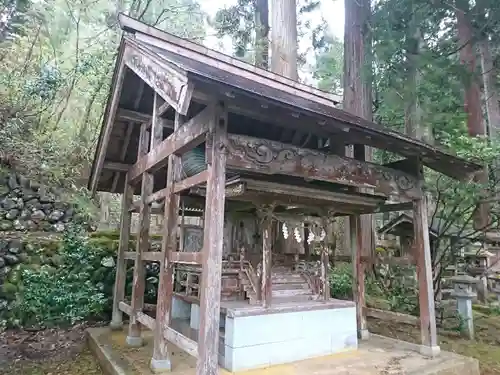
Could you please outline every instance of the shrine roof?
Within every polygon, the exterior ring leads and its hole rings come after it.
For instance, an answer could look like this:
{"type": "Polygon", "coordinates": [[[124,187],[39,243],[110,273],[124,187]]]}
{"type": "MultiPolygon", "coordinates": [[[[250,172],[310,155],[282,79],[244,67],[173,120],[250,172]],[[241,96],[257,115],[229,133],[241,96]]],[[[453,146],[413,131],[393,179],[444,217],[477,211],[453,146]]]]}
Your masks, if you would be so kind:
{"type": "MultiPolygon", "coordinates": [[[[158,65],[175,72],[195,88],[189,110],[207,98],[207,94],[217,96],[226,102],[230,112],[229,121],[230,132],[232,124],[243,127],[254,136],[265,138],[286,138],[285,131],[291,129],[298,134],[299,141],[307,143],[306,147],[327,148],[335,141],[342,145],[361,144],[385,150],[409,159],[420,158],[424,165],[453,178],[464,179],[482,168],[480,164],[462,159],[452,153],[407,136],[351,114],[339,108],[340,97],[292,80],[207,48],[201,45],[172,35],[121,14],[119,18],[121,27],[125,32],[117,59],[114,76],[89,180],[89,189],[118,192],[123,191],[125,167],[123,171],[103,171],[105,161],[133,165],[136,161],[136,155],[140,126],[133,126],[147,121],[152,112],[153,89],[147,85],[129,68],[120,79],[118,72],[124,64],[124,50],[129,47],[155,61],[158,65]],[[113,89],[121,87],[117,105],[112,106],[113,89]]],[[[173,130],[167,127],[163,130],[167,137],[173,130]]],[[[173,112],[165,116],[173,118],[173,112]]]]}

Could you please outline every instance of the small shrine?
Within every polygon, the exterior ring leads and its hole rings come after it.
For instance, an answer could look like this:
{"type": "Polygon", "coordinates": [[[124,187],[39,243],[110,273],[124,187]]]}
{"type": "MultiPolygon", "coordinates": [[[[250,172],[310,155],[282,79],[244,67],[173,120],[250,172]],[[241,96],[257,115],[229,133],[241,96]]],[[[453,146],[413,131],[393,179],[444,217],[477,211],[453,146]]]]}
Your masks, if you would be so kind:
{"type": "Polygon", "coordinates": [[[407,210],[412,212],[413,252],[418,269],[422,354],[433,356],[438,354],[426,201],[422,191],[423,165],[456,178],[470,178],[481,166],[338,109],[338,97],[277,75],[161,31],[121,14],[120,24],[125,33],[120,45],[109,98],[89,181],[90,190],[122,194],[122,215],[111,328],[123,329],[124,315],[129,317],[126,342],[130,347],[143,345],[143,329],[154,331],[154,348],[149,366],[155,372],[171,371],[170,345],[175,345],[197,359],[197,375],[217,374],[219,366],[233,372],[354,350],[368,334],[365,315],[364,269],[373,259],[371,240],[362,237],[362,216],[372,213],[407,210]],[[331,299],[329,273],[333,240],[330,227],[337,217],[348,217],[354,281],[354,301],[331,299]],[[160,263],[159,288],[155,313],[149,314],[144,305],[144,262],[160,263]],[[151,213],[164,215],[162,251],[151,250],[149,229],[151,213]],[[400,156],[401,160],[383,165],[365,161],[365,146],[387,150],[400,156]],[[125,295],[126,261],[135,262],[132,296],[125,295]],[[138,214],[139,229],[136,249],[130,249],[130,223],[132,214],[138,214]],[[199,217],[202,225],[192,225],[188,217],[199,217]],[[353,157],[345,157],[345,147],[353,148],[353,157]]]}

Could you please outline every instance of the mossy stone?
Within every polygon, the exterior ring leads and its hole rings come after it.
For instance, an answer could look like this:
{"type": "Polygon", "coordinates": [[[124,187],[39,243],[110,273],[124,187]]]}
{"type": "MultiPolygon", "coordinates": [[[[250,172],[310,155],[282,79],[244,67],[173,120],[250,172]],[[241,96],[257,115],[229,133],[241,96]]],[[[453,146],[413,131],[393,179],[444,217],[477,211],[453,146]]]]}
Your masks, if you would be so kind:
{"type": "Polygon", "coordinates": [[[39,263],[43,265],[46,265],[51,264],[50,256],[44,255],[46,254],[41,254],[40,257],[40,261],[39,263]]]}
{"type": "Polygon", "coordinates": [[[36,252],[37,246],[35,246],[35,244],[31,242],[26,242],[25,245],[25,251],[30,254],[36,252]]]}
{"type": "Polygon", "coordinates": [[[2,285],[2,296],[6,299],[10,300],[14,300],[16,294],[18,290],[17,285],[7,282],[2,285]]]}
{"type": "Polygon", "coordinates": [[[6,231],[11,229],[13,224],[11,221],[7,220],[1,220],[0,223],[0,230],[6,231]]]}
{"type": "Polygon", "coordinates": [[[119,240],[107,238],[108,237],[95,237],[90,239],[89,240],[89,245],[96,248],[109,249],[113,249],[118,246],[119,242],[119,240]]]}
{"type": "Polygon", "coordinates": [[[61,245],[59,241],[51,241],[44,243],[41,247],[42,252],[46,255],[51,256],[52,256],[58,253],[61,245]]]}
{"type": "Polygon", "coordinates": [[[0,197],[5,195],[9,194],[9,188],[6,186],[2,184],[1,186],[0,184],[0,197]]]}
{"type": "Polygon", "coordinates": [[[20,262],[25,263],[29,263],[31,261],[30,256],[26,253],[23,252],[18,255],[18,257],[20,261],[20,262]]]}
{"type": "Polygon", "coordinates": [[[41,264],[41,256],[37,254],[34,254],[30,256],[30,264],[41,264]]]}
{"type": "Polygon", "coordinates": [[[51,266],[52,265],[45,264],[41,266],[40,270],[45,271],[43,272],[47,272],[51,274],[55,272],[56,272],[57,269],[56,268],[51,266]]]}
{"type": "Polygon", "coordinates": [[[90,237],[93,238],[106,238],[112,240],[118,240],[120,236],[119,231],[115,230],[110,230],[108,231],[102,231],[90,233],[90,237]]]}
{"type": "Polygon", "coordinates": [[[20,282],[22,273],[22,268],[18,265],[12,269],[8,276],[8,281],[13,284],[17,284],[16,285],[20,282]]]}

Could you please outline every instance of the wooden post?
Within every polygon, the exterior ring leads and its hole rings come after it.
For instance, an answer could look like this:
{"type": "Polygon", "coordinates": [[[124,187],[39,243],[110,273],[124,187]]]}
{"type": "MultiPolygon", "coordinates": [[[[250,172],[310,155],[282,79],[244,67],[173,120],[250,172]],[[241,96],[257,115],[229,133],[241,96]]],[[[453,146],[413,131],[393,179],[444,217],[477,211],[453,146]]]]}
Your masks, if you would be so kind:
{"type": "Polygon", "coordinates": [[[262,303],[265,308],[269,307],[272,302],[272,217],[268,207],[262,214],[261,226],[263,242],[262,249],[263,253],[262,262],[261,293],[262,303]]]}
{"type": "Polygon", "coordinates": [[[322,290],[322,296],[325,301],[328,301],[330,298],[330,287],[328,270],[329,260],[328,247],[328,243],[324,242],[322,246],[321,253],[321,266],[322,290]]]}
{"type": "Polygon", "coordinates": [[[414,201],[414,243],[415,255],[417,266],[417,273],[419,289],[419,302],[421,335],[421,354],[432,357],[438,355],[440,351],[437,341],[437,335],[435,313],[432,269],[429,237],[428,230],[427,205],[425,196],[420,199],[414,201]]]}
{"type": "Polygon", "coordinates": [[[358,337],[361,339],[367,339],[369,335],[366,319],[364,312],[366,306],[365,295],[365,265],[362,261],[362,251],[363,247],[362,240],[361,217],[358,215],[352,215],[349,219],[350,238],[352,255],[353,275],[353,298],[356,305],[356,309],[358,332],[358,337]]]}
{"type": "Polygon", "coordinates": [[[327,302],[330,298],[330,288],[328,268],[329,263],[328,244],[325,240],[322,245],[321,252],[321,271],[322,293],[322,298],[327,302]]]}
{"type": "Polygon", "coordinates": [[[119,307],[119,303],[123,301],[125,296],[126,270],[126,261],[124,256],[126,251],[128,251],[130,235],[130,229],[132,212],[129,210],[133,203],[133,187],[128,182],[128,173],[125,179],[124,192],[122,198],[120,235],[116,266],[116,273],[114,289],[112,319],[110,323],[111,330],[120,330],[123,325],[123,314],[119,307]]]}
{"type": "MultiPolygon", "coordinates": [[[[146,201],[148,197],[153,191],[153,175],[145,172],[142,176],[141,195],[139,213],[139,230],[136,249],[136,257],[134,266],[133,283],[131,310],[128,335],[126,339],[127,344],[133,347],[142,346],[142,341],[140,324],[137,320],[137,313],[142,311],[144,302],[144,292],[145,284],[144,265],[142,259],[142,253],[148,250],[149,246],[150,206],[146,201]]],[[[139,143],[138,158],[143,155],[146,155],[148,151],[148,142],[149,134],[146,124],[142,124],[139,143]]]]}
{"type": "Polygon", "coordinates": [[[330,211],[323,217],[322,222],[323,229],[325,232],[325,237],[322,244],[321,253],[321,268],[322,288],[323,299],[327,302],[330,298],[330,293],[329,270],[329,251],[330,237],[329,228],[330,218],[334,218],[334,213],[330,211]]]}
{"type": "Polygon", "coordinates": [[[220,306],[224,225],[225,190],[226,160],[227,114],[223,103],[211,103],[212,111],[210,124],[211,142],[211,157],[209,157],[206,205],[205,212],[206,216],[205,227],[203,251],[203,266],[201,286],[200,311],[200,327],[198,345],[197,375],[217,375],[219,371],[218,361],[220,306]]]}
{"type": "MultiPolygon", "coordinates": [[[[180,179],[182,166],[180,158],[172,153],[168,158],[166,189],[164,208],[164,222],[162,244],[162,258],[160,264],[160,270],[156,312],[156,325],[154,335],[154,342],[153,355],[151,360],[150,367],[153,372],[163,372],[171,370],[171,362],[167,346],[167,341],[164,334],[165,328],[170,325],[171,310],[173,293],[173,279],[174,265],[170,260],[170,254],[177,250],[177,230],[179,215],[179,210],[180,196],[174,192],[174,183],[180,179]]],[[[184,116],[175,113],[174,131],[177,131],[184,122],[184,116]]],[[[160,121],[154,115],[153,119],[155,123],[160,121]]],[[[158,111],[158,105],[155,105],[155,112],[158,111]]]]}

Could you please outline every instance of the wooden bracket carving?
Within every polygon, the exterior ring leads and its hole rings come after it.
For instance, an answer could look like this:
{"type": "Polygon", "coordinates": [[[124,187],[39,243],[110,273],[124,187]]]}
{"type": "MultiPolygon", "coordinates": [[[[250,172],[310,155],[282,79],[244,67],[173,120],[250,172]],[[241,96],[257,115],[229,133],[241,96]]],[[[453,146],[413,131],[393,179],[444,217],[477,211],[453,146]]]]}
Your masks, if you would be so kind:
{"type": "Polygon", "coordinates": [[[227,145],[228,149],[227,162],[228,167],[242,170],[246,170],[266,174],[280,174],[353,186],[361,188],[372,188],[377,192],[389,196],[395,195],[412,199],[420,197],[422,193],[420,181],[412,175],[375,164],[356,160],[351,158],[328,154],[314,150],[300,148],[279,142],[239,135],[229,134],[227,145]]]}

